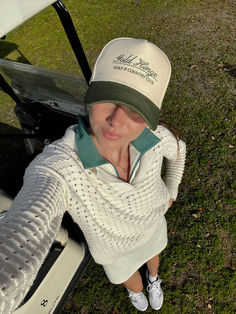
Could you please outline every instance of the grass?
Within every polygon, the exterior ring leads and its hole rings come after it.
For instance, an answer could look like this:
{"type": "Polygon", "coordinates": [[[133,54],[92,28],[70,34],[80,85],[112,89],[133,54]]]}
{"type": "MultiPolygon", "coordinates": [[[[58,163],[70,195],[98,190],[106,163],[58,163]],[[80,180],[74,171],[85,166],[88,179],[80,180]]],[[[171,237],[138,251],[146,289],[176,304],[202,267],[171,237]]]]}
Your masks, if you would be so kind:
{"type": "MultiPolygon", "coordinates": [[[[93,65],[97,55],[106,42],[115,37],[125,36],[146,38],[155,43],[164,50],[171,60],[173,71],[169,88],[163,105],[162,118],[173,127],[177,129],[188,146],[186,168],[178,199],[167,214],[169,242],[161,257],[160,275],[163,280],[163,286],[165,301],[160,313],[233,313],[235,304],[235,255],[234,251],[235,239],[235,183],[234,179],[235,125],[235,42],[233,37],[235,29],[234,0],[191,0],[166,1],[154,0],[145,1],[111,0],[102,1],[94,0],[86,1],[64,0],[72,17],[91,66],[93,65]]],[[[53,9],[48,8],[7,36],[7,45],[0,42],[0,56],[49,68],[75,73],[79,72],[77,63],[53,9]]],[[[136,313],[128,301],[126,293],[122,287],[110,284],[104,274],[102,267],[92,262],[89,266],[64,306],[62,313],[136,313]]],[[[11,184],[6,176],[8,166],[12,167],[16,154],[22,151],[22,143],[4,140],[0,156],[1,166],[1,184],[11,184]]],[[[10,98],[0,93],[0,130],[19,128],[10,98]]]]}

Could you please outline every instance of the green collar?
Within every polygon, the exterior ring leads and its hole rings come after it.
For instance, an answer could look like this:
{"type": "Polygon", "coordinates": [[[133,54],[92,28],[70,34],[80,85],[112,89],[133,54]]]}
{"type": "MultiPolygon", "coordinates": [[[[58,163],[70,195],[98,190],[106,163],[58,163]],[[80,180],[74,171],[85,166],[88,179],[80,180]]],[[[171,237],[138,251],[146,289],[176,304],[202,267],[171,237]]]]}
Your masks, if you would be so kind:
{"type": "MultiPolygon", "coordinates": [[[[91,138],[88,131],[89,124],[89,120],[88,116],[78,116],[78,126],[76,130],[75,136],[78,154],[83,165],[84,169],[94,168],[106,164],[110,163],[102,157],[98,151],[91,138]]],[[[150,131],[146,127],[141,135],[133,141],[131,142],[134,147],[139,151],[141,155],[148,151],[152,147],[159,143],[160,139],[150,131]]]]}

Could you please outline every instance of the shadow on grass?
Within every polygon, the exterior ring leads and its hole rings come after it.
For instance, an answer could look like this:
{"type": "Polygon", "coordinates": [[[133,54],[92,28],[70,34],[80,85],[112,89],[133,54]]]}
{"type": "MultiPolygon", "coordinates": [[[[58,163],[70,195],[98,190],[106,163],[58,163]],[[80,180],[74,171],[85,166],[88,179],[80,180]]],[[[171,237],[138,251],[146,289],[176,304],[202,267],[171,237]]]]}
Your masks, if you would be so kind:
{"type": "Polygon", "coordinates": [[[1,49],[0,50],[0,58],[4,58],[9,54],[15,50],[18,50],[18,46],[14,43],[5,41],[6,40],[0,40],[1,49]]]}
{"type": "Polygon", "coordinates": [[[18,60],[13,60],[15,61],[27,64],[32,64],[29,61],[23,54],[18,47],[18,45],[14,43],[6,41],[7,40],[0,40],[0,58],[3,59],[7,57],[8,55],[14,51],[16,51],[18,52],[20,56],[16,59],[18,60]]]}

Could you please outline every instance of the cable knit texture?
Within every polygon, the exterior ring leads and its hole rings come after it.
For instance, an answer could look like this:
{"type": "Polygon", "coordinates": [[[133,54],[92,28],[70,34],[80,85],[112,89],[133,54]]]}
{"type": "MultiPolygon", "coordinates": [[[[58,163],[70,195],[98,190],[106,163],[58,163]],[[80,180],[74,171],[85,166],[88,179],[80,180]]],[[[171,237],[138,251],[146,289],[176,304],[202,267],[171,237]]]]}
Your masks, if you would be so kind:
{"type": "Polygon", "coordinates": [[[23,187],[15,199],[10,210],[0,222],[0,313],[11,313],[20,303],[33,282],[40,267],[60,226],[63,214],[67,210],[83,231],[89,246],[90,251],[95,261],[100,264],[109,264],[130,250],[138,248],[148,241],[157,227],[168,207],[169,198],[176,198],[179,184],[183,175],[185,156],[185,144],[179,140],[179,152],[178,154],[177,142],[172,133],[162,126],[158,127],[154,133],[162,140],[142,156],[135,176],[130,183],[123,182],[113,175],[106,172],[105,166],[84,170],[79,158],[75,141],[75,126],[71,126],[63,138],[47,146],[44,150],[31,164],[26,170],[23,187]],[[161,170],[164,156],[168,159],[165,180],[161,179],[161,170]]]}

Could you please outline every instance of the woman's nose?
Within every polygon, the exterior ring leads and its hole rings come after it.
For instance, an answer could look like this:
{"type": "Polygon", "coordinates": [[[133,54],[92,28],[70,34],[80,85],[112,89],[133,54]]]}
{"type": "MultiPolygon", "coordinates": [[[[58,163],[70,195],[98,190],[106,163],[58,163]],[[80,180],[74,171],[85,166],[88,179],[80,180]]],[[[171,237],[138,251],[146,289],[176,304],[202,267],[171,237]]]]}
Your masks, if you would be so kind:
{"type": "Polygon", "coordinates": [[[118,127],[122,124],[124,123],[125,115],[125,113],[120,106],[116,105],[109,115],[107,119],[108,123],[112,126],[114,127],[118,127]]]}

